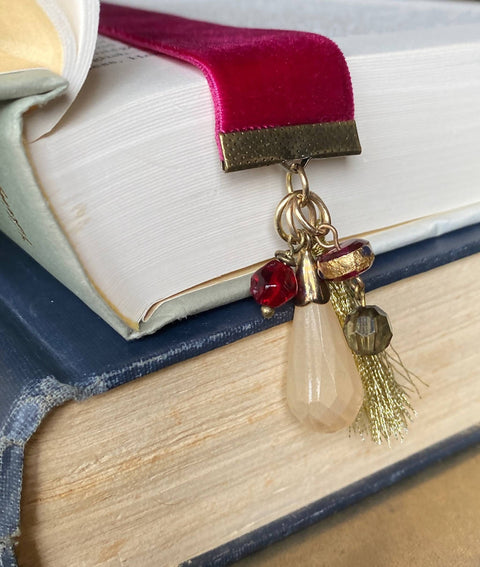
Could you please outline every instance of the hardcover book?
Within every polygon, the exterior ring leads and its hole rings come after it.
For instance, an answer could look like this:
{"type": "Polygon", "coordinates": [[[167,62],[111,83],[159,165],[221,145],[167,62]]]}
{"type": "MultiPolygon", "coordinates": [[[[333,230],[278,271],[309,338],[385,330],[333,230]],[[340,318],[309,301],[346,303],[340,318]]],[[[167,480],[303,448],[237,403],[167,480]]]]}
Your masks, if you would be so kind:
{"type": "MultiPolygon", "coordinates": [[[[0,222],[3,230],[127,339],[155,331],[172,320],[247,296],[251,266],[268,258],[279,245],[271,222],[274,205],[282,194],[278,165],[225,175],[221,168],[214,136],[214,114],[206,79],[198,70],[175,60],[132,47],[98,34],[98,1],[84,0],[75,4],[29,0],[11,5],[2,18],[0,82],[1,111],[0,222]]],[[[435,2],[353,2],[349,0],[305,3],[302,12],[292,14],[289,3],[233,4],[227,12],[217,0],[201,2],[150,3],[146,0],[128,4],[228,25],[286,28],[316,32],[334,39],[346,56],[355,90],[356,120],[363,148],[361,156],[313,161],[309,166],[310,185],[327,202],[341,235],[368,234],[376,254],[480,221],[476,182],[480,176],[475,142],[480,120],[473,110],[479,97],[480,12],[475,4],[435,2]]]]}
{"type": "Polygon", "coordinates": [[[476,225],[384,254],[365,277],[371,297],[386,307],[395,321],[395,346],[404,353],[405,362],[430,385],[420,387],[421,399],[410,393],[418,413],[405,443],[379,446],[343,431],[326,436],[308,430],[289,414],[285,401],[286,337],[292,312],[289,306],[279,309],[273,319],[264,321],[252,299],[243,300],[176,323],[157,334],[129,344],[6,238],[1,241],[1,262],[11,267],[1,275],[1,447],[0,460],[1,558],[5,566],[15,565],[13,555],[16,543],[22,565],[105,564],[119,557],[127,564],[162,564],[225,565],[479,440],[477,383],[479,316],[471,307],[477,295],[480,243],[480,226],[476,225]],[[27,442],[50,409],[76,399],[53,412],[31,441],[27,442]],[[21,509],[22,467],[26,471],[21,509]]]}

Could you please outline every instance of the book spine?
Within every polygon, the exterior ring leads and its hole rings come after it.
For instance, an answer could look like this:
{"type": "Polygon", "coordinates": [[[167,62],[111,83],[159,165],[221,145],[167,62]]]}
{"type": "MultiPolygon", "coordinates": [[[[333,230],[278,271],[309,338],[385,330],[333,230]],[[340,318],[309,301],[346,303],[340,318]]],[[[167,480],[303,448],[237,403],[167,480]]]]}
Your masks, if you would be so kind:
{"type": "Polygon", "coordinates": [[[124,322],[100,295],[88,277],[69,241],[53,213],[31,166],[23,140],[23,114],[33,107],[45,105],[62,94],[67,86],[66,80],[48,70],[29,70],[0,75],[0,102],[5,101],[0,108],[0,229],[88,305],[95,312],[127,339],[135,330],[124,322]]]}
{"type": "Polygon", "coordinates": [[[0,404],[0,567],[16,567],[14,548],[19,532],[22,474],[25,444],[37,428],[44,417],[52,408],[76,396],[78,389],[57,379],[54,374],[62,375],[66,373],[61,371],[57,360],[38,343],[35,336],[30,333],[28,322],[12,310],[0,299],[0,347],[2,354],[0,361],[1,389],[0,404]]]}

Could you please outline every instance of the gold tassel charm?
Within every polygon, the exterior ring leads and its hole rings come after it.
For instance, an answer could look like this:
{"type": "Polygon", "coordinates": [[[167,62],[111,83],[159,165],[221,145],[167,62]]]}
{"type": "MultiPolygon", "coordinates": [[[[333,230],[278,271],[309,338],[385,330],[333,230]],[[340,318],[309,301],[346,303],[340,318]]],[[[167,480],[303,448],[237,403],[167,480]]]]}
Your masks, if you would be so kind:
{"type": "Polygon", "coordinates": [[[415,414],[407,390],[413,388],[418,391],[414,383],[415,376],[404,367],[397,353],[389,345],[393,334],[387,315],[378,306],[366,305],[363,281],[358,277],[372,265],[375,257],[368,242],[358,238],[340,242],[335,228],[331,223],[329,211],[319,196],[310,191],[304,168],[308,160],[287,163],[287,194],[278,205],[275,216],[275,227],[281,238],[289,244],[289,250],[277,252],[274,258],[252,276],[251,294],[261,306],[264,316],[272,317],[276,308],[293,299],[296,306],[290,342],[287,376],[287,402],[292,413],[302,422],[320,431],[331,432],[347,427],[364,437],[369,436],[376,443],[404,438],[408,424],[415,414]],[[302,189],[293,189],[293,176],[300,179],[302,189]]]}
{"type": "MultiPolygon", "coordinates": [[[[393,347],[389,347],[374,354],[353,354],[362,382],[364,393],[363,404],[352,426],[352,430],[364,437],[368,436],[377,444],[384,442],[389,443],[392,438],[403,440],[408,431],[408,425],[415,415],[415,411],[411,405],[409,393],[413,390],[419,394],[415,379],[425,385],[421,380],[404,366],[398,354],[393,347]]],[[[340,324],[343,328],[347,317],[360,306],[365,305],[365,296],[363,282],[358,279],[352,282],[329,282],[330,294],[330,300],[338,318],[340,324]]]]}

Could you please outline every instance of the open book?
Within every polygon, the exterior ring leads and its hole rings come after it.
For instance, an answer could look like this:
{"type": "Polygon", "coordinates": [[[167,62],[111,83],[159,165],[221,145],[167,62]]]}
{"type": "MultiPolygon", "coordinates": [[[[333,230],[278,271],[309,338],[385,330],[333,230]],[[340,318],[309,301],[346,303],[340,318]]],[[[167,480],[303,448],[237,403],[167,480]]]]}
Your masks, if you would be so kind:
{"type": "MultiPolygon", "coordinates": [[[[0,227],[125,337],[134,338],[154,331],[170,321],[247,295],[249,267],[270,257],[280,245],[272,224],[273,210],[285,192],[280,165],[229,174],[222,172],[215,143],[213,107],[205,78],[197,69],[174,60],[150,54],[97,35],[98,0],[27,0],[13,4],[2,17],[0,39],[0,112],[0,227]]],[[[314,161],[309,166],[310,185],[328,205],[341,236],[366,233],[378,253],[480,221],[478,139],[480,116],[475,110],[480,96],[480,8],[469,3],[331,0],[320,3],[307,0],[298,12],[285,0],[274,3],[232,3],[225,12],[222,2],[130,0],[117,2],[230,25],[307,30],[332,37],[345,53],[352,76],[356,106],[356,120],[363,149],[361,156],[314,161]]]]}

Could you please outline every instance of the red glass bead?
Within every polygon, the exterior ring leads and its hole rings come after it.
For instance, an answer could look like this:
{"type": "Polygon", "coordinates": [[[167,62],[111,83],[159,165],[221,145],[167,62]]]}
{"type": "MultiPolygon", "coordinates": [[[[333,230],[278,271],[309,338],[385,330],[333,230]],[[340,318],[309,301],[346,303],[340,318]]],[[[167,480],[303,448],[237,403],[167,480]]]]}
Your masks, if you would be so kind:
{"type": "Polygon", "coordinates": [[[369,242],[363,239],[357,238],[355,239],[350,239],[340,243],[340,248],[331,250],[323,254],[316,259],[318,272],[325,279],[335,281],[342,281],[347,279],[354,278],[358,276],[371,267],[374,260],[374,255],[369,242]]]}
{"type": "Polygon", "coordinates": [[[275,259],[269,262],[253,274],[251,281],[250,292],[257,303],[273,308],[277,308],[292,299],[297,294],[297,281],[293,269],[280,261],[275,259]]]}

